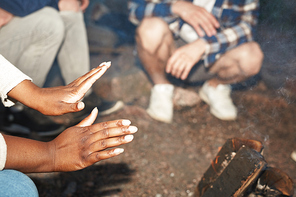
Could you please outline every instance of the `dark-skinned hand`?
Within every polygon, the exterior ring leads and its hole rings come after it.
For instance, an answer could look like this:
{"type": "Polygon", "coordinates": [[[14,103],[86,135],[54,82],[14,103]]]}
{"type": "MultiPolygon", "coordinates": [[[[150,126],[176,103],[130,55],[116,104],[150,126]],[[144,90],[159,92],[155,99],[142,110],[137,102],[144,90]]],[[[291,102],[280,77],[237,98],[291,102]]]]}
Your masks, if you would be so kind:
{"type": "Polygon", "coordinates": [[[133,140],[133,134],[137,132],[137,127],[129,125],[132,123],[128,120],[117,120],[93,124],[99,111],[95,108],[88,117],[75,126],[68,128],[53,140],[49,142],[43,142],[29,139],[6,135],[2,134],[7,144],[7,158],[5,168],[8,169],[15,169],[24,172],[42,172],[65,171],[74,171],[82,169],[102,160],[110,158],[121,154],[125,149],[117,147],[130,142],[133,140]]]}
{"type": "Polygon", "coordinates": [[[46,115],[61,115],[66,113],[73,112],[81,111],[85,107],[84,103],[80,101],[91,87],[106,71],[110,67],[111,63],[109,62],[105,62],[101,64],[101,65],[85,74],[66,86],[53,87],[49,88],[40,88],[32,82],[28,80],[23,81],[11,90],[8,94],[8,96],[22,103],[27,106],[32,108],[46,115]]]}

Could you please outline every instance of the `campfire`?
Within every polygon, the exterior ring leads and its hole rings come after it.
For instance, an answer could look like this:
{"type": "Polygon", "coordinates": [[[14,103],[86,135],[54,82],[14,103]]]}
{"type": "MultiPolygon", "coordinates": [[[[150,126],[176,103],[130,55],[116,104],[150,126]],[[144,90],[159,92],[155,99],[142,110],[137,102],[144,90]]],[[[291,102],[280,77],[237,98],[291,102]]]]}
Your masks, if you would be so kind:
{"type": "Polygon", "coordinates": [[[195,191],[195,197],[280,197],[293,196],[293,183],[291,178],[285,173],[279,169],[275,168],[269,167],[262,154],[263,150],[263,146],[261,142],[254,140],[234,138],[226,140],[226,142],[220,150],[208,169],[204,174],[195,191]]]}

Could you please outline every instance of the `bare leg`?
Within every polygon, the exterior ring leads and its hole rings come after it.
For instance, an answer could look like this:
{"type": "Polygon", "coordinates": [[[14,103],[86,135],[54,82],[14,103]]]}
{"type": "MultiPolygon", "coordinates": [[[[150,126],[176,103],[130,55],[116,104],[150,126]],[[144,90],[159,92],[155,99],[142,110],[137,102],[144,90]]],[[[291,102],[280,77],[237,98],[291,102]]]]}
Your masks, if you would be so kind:
{"type": "Polygon", "coordinates": [[[241,82],[252,76],[256,75],[260,70],[263,59],[263,54],[261,50],[259,45],[255,42],[251,42],[239,46],[233,49],[226,53],[211,67],[210,72],[212,73],[216,73],[217,77],[210,80],[208,82],[210,85],[215,87],[219,84],[231,84],[241,82]]]}
{"type": "Polygon", "coordinates": [[[173,117],[173,96],[174,86],[167,80],[165,70],[166,65],[167,61],[172,53],[175,49],[174,40],[167,24],[163,20],[159,18],[152,17],[150,18],[145,18],[140,25],[137,30],[136,38],[138,50],[139,57],[142,63],[154,86],[151,91],[150,103],[147,112],[151,117],[159,121],[170,123],[173,117]]]}
{"type": "Polygon", "coordinates": [[[233,49],[226,53],[210,68],[210,72],[216,74],[216,77],[206,82],[201,89],[199,93],[202,100],[203,100],[210,105],[210,112],[215,116],[220,119],[225,120],[232,120],[236,119],[237,115],[237,110],[233,103],[230,96],[231,92],[231,88],[228,84],[236,83],[243,81],[252,76],[256,74],[260,71],[261,65],[263,58],[263,54],[258,44],[254,42],[243,44],[233,49]]]}
{"type": "Polygon", "coordinates": [[[172,53],[175,49],[174,40],[171,32],[168,26],[162,19],[153,17],[144,19],[139,27],[138,26],[136,37],[137,45],[138,49],[138,53],[142,63],[149,76],[154,84],[170,84],[166,77],[165,68],[167,61],[172,53]]]}

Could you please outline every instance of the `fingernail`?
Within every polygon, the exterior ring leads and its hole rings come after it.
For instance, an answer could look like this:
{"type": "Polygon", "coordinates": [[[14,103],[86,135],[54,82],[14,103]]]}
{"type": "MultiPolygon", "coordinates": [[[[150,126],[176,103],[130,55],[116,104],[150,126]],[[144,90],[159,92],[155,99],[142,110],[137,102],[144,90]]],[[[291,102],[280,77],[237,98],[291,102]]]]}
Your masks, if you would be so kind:
{"type": "Polygon", "coordinates": [[[134,135],[126,135],[124,138],[124,140],[128,142],[132,141],[134,137],[132,136],[134,135]]]}
{"type": "Polygon", "coordinates": [[[98,108],[96,106],[92,111],[91,113],[95,113],[93,112],[98,111],[98,108]]]}
{"type": "Polygon", "coordinates": [[[111,65],[111,61],[109,61],[104,64],[109,68],[111,65]]]}
{"type": "Polygon", "coordinates": [[[131,121],[129,120],[122,120],[122,125],[125,126],[129,126],[131,123],[131,121]]]}
{"type": "Polygon", "coordinates": [[[124,152],[124,149],[122,148],[116,148],[114,151],[115,154],[119,154],[124,152]]]}
{"type": "Polygon", "coordinates": [[[77,106],[78,109],[81,110],[83,109],[85,105],[84,104],[83,102],[79,102],[77,106]]]}
{"type": "Polygon", "coordinates": [[[111,61],[107,62],[103,62],[98,66],[101,67],[108,67],[108,69],[111,65],[111,61]]]}
{"type": "Polygon", "coordinates": [[[128,130],[132,133],[136,133],[138,130],[139,129],[135,126],[129,126],[128,130]]]}

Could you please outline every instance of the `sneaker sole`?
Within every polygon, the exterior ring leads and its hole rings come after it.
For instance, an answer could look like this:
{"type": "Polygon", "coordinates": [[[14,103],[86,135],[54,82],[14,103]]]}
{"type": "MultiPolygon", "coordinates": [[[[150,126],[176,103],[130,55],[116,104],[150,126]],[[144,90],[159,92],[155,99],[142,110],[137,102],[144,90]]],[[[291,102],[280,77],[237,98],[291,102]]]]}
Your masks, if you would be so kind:
{"type": "Polygon", "coordinates": [[[119,102],[115,102],[117,103],[111,108],[102,112],[101,113],[99,109],[99,116],[104,116],[109,115],[123,108],[125,105],[123,102],[124,101],[117,101],[119,102]]]}
{"type": "Polygon", "coordinates": [[[210,113],[219,119],[226,121],[231,121],[236,120],[237,117],[235,116],[236,117],[230,116],[228,117],[222,116],[211,107],[207,96],[206,95],[202,90],[201,88],[199,91],[199,95],[202,100],[210,106],[210,113]]]}

